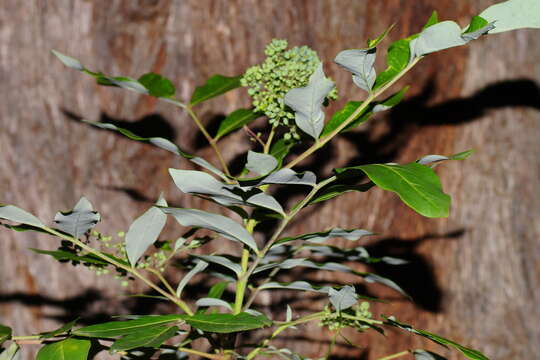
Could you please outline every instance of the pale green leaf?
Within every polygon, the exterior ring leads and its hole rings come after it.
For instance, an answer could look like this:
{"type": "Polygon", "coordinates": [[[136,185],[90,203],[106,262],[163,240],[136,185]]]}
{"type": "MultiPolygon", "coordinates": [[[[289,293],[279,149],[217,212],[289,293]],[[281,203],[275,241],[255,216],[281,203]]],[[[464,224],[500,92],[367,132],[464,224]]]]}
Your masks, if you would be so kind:
{"type": "Polygon", "coordinates": [[[21,358],[19,350],[21,350],[20,349],[17,343],[13,342],[8,348],[1,353],[0,354],[0,360],[20,360],[21,358]]]}
{"type": "Polygon", "coordinates": [[[375,83],[376,77],[376,72],[374,66],[376,55],[376,48],[371,48],[369,49],[352,49],[341,51],[333,61],[353,74],[352,77],[354,84],[364,90],[370,92],[375,83]]]}
{"type": "Polygon", "coordinates": [[[484,10],[479,16],[483,18],[488,22],[494,22],[495,28],[490,30],[489,34],[498,33],[517,29],[530,28],[540,28],[540,1],[536,0],[509,0],[492,5],[484,10]]]}
{"type": "Polygon", "coordinates": [[[36,360],[87,360],[91,344],[90,340],[69,338],[61,341],[48,344],[42,347],[37,354],[36,360]]]}
{"type": "Polygon", "coordinates": [[[278,165],[278,160],[274,156],[267,154],[255,152],[250,150],[247,157],[247,162],[245,166],[248,170],[260,175],[265,175],[269,173],[275,169],[278,165]]]}
{"type": "Polygon", "coordinates": [[[52,53],[66,66],[77,70],[82,71],[85,69],[84,67],[78,60],[71,57],[63,54],[55,50],[51,50],[52,53]]]}
{"type": "Polygon", "coordinates": [[[374,233],[370,231],[362,229],[347,229],[335,228],[326,231],[320,232],[311,233],[290,237],[283,238],[276,242],[276,246],[277,245],[297,240],[301,240],[306,241],[312,243],[321,243],[333,238],[344,238],[350,241],[356,241],[365,236],[374,235],[374,233]]]}
{"type": "Polygon", "coordinates": [[[328,294],[330,299],[331,304],[332,304],[337,312],[341,311],[351,307],[352,306],[357,303],[358,296],[355,291],[354,287],[347,285],[342,288],[338,291],[332,288],[330,289],[328,294]]]}
{"type": "Polygon", "coordinates": [[[209,255],[192,255],[195,256],[201,259],[206,262],[218,264],[227,268],[234,272],[238,277],[242,274],[242,269],[240,265],[223,256],[209,255]]]}
{"type": "Polygon", "coordinates": [[[0,219],[3,219],[24,224],[34,226],[40,228],[46,227],[38,218],[31,214],[15,206],[11,205],[0,205],[0,219]]]}
{"type": "Polygon", "coordinates": [[[79,238],[96,225],[100,221],[101,217],[99,213],[93,210],[93,207],[86,197],[82,197],[73,208],[73,210],[65,213],[59,212],[55,215],[54,220],[57,228],[62,231],[71,235],[76,238],[79,238]]]}
{"type": "MultiPolygon", "coordinates": [[[[125,248],[130,264],[134,266],[147,249],[157,240],[166,223],[167,217],[159,208],[153,206],[135,220],[130,226],[125,237],[125,248]]],[[[165,202],[162,206],[167,206],[165,202]]]]}
{"type": "Polygon", "coordinates": [[[223,300],[215,298],[207,297],[205,298],[201,298],[196,301],[195,305],[199,307],[208,307],[212,306],[223,307],[228,310],[232,312],[233,310],[231,305],[227,302],[223,300]]]}
{"type": "Polygon", "coordinates": [[[318,139],[324,126],[324,121],[325,115],[322,109],[323,102],[328,94],[334,87],[334,83],[330,80],[326,78],[321,63],[311,76],[308,85],[304,87],[292,89],[285,95],[284,100],[285,104],[294,110],[295,114],[295,121],[297,126],[303,131],[315,139],[318,139]]]}
{"type": "Polygon", "coordinates": [[[208,265],[208,263],[204,261],[200,261],[196,263],[196,265],[187,273],[186,273],[179,283],[176,292],[177,297],[181,297],[183,290],[190,280],[197,274],[205,270],[208,265]]]}
{"type": "Polygon", "coordinates": [[[418,349],[413,351],[413,354],[415,358],[415,360],[445,360],[447,359],[435,353],[428,351],[420,349],[418,349]]]}
{"type": "Polygon", "coordinates": [[[214,231],[220,234],[224,237],[234,241],[240,241],[252,249],[256,253],[258,253],[258,249],[254,239],[248,231],[242,226],[240,224],[229,218],[221,215],[210,213],[196,209],[167,208],[161,208],[162,211],[175,217],[175,218],[182,226],[189,226],[200,227],[214,231]]]}

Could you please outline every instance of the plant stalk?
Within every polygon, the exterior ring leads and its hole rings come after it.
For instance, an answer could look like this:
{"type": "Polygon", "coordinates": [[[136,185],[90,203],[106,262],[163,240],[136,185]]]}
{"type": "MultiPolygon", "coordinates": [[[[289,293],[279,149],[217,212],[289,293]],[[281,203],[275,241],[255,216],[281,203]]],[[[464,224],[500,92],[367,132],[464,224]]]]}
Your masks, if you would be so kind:
{"type": "Polygon", "coordinates": [[[410,353],[410,350],[406,350],[404,351],[390,355],[377,359],[380,360],[389,360],[394,359],[399,357],[404,356],[410,353]]]}

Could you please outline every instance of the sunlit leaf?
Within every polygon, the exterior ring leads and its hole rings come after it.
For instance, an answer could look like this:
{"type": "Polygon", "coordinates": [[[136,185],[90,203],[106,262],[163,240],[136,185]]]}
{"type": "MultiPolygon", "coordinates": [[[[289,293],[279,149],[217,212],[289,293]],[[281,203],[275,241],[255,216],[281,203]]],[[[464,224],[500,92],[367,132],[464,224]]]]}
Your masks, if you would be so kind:
{"type": "Polygon", "coordinates": [[[197,274],[205,270],[208,265],[208,263],[204,261],[200,261],[196,263],[196,264],[189,272],[185,274],[179,283],[176,292],[177,297],[181,297],[183,290],[190,280],[197,274]]]}
{"type": "Polygon", "coordinates": [[[20,352],[19,351],[20,349],[17,343],[13,342],[8,348],[1,353],[0,354],[0,360],[21,360],[20,352]]]}
{"type": "Polygon", "coordinates": [[[387,54],[387,68],[377,76],[373,89],[374,90],[378,89],[386,84],[398,75],[402,70],[406,68],[409,63],[410,57],[410,51],[409,47],[410,39],[401,39],[391,44],[388,49],[387,54]]]}
{"type": "Polygon", "coordinates": [[[258,249],[254,239],[244,227],[230,218],[220,215],[211,213],[196,209],[167,208],[161,208],[162,211],[173,216],[181,225],[191,227],[189,226],[200,227],[214,231],[220,234],[224,237],[234,241],[240,241],[249,247],[257,253],[258,253],[258,249]]]}
{"type": "Polygon", "coordinates": [[[83,339],[67,338],[67,339],[45,345],[37,352],[36,360],[87,360],[91,344],[90,340],[83,339]]]}
{"type": "Polygon", "coordinates": [[[0,219],[3,219],[15,222],[33,226],[40,228],[45,227],[45,226],[38,218],[31,214],[15,206],[11,205],[0,205],[0,219]]]}
{"type": "Polygon", "coordinates": [[[445,360],[447,359],[435,353],[428,351],[420,349],[418,349],[413,351],[413,354],[415,358],[415,360],[445,360]]]}
{"type": "Polygon", "coordinates": [[[341,311],[351,307],[352,306],[357,303],[358,297],[354,288],[354,287],[347,285],[342,288],[338,291],[332,288],[330,289],[328,294],[330,299],[331,304],[332,304],[337,312],[341,311]]]}
{"type": "Polygon", "coordinates": [[[209,255],[192,255],[195,256],[201,259],[206,262],[218,264],[227,268],[234,272],[237,276],[241,276],[242,269],[240,265],[223,256],[209,255]]]}
{"type": "Polygon", "coordinates": [[[207,298],[201,298],[196,301],[195,305],[199,307],[208,307],[212,306],[223,307],[232,312],[233,310],[231,305],[227,302],[223,300],[215,298],[205,297],[207,298]]]}
{"type": "Polygon", "coordinates": [[[255,152],[250,150],[248,151],[247,162],[245,166],[248,170],[260,175],[266,175],[275,169],[278,165],[278,161],[274,156],[267,154],[255,152]]]}
{"type": "Polygon", "coordinates": [[[376,77],[376,72],[374,66],[376,55],[376,48],[371,48],[369,49],[352,49],[341,51],[334,60],[338,64],[353,74],[352,77],[354,84],[364,90],[370,92],[375,83],[376,77]]]}
{"type": "Polygon", "coordinates": [[[517,29],[530,28],[540,28],[540,2],[537,0],[507,0],[509,1],[500,2],[493,5],[484,10],[479,16],[483,18],[488,22],[495,22],[495,28],[490,30],[489,34],[498,33],[517,29]]]}
{"type": "Polygon", "coordinates": [[[324,126],[324,121],[325,115],[322,109],[323,102],[328,94],[334,87],[334,83],[330,80],[326,78],[321,63],[311,76],[307,86],[290,90],[284,97],[284,101],[286,105],[293,109],[295,116],[296,125],[303,131],[315,139],[318,139],[324,126]]]}
{"type": "Polygon", "coordinates": [[[95,226],[100,221],[101,217],[99,213],[93,210],[93,207],[86,197],[82,197],[73,208],[73,210],[65,213],[59,212],[54,216],[54,221],[58,229],[71,235],[76,238],[79,238],[95,226]]]}

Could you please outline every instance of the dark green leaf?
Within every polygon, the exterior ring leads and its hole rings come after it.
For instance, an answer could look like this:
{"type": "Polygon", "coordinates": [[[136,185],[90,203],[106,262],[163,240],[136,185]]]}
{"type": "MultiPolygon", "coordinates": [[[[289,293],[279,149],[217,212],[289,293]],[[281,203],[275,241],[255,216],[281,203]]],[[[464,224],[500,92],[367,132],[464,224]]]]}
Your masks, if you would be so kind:
{"type": "MultiPolygon", "coordinates": [[[[325,126],[322,132],[321,137],[323,137],[329,134],[337,128],[354,113],[357,109],[362,103],[357,101],[350,101],[341,109],[334,113],[331,119],[325,126]]],[[[357,115],[355,120],[346,127],[343,131],[347,131],[354,127],[355,127],[364,122],[368,119],[371,114],[370,112],[366,113],[367,108],[357,115]]]]}
{"type": "Polygon", "coordinates": [[[60,341],[45,345],[39,351],[35,360],[87,360],[91,344],[90,340],[69,338],[60,341]]]}
{"type": "Polygon", "coordinates": [[[424,337],[430,340],[443,346],[449,346],[461,352],[466,358],[473,360],[490,360],[479,351],[472,349],[468,348],[453,341],[427,331],[414,328],[410,325],[399,322],[392,318],[385,318],[386,320],[385,324],[388,325],[400,328],[424,337]]]}
{"type": "Polygon", "coordinates": [[[408,65],[410,57],[410,51],[409,47],[410,39],[402,39],[397,41],[390,45],[388,49],[387,56],[387,66],[386,70],[380,73],[377,77],[373,89],[375,90],[383,86],[390,81],[404,69],[408,65]]]}
{"type": "Polygon", "coordinates": [[[348,192],[366,192],[374,186],[374,182],[370,182],[358,185],[338,184],[323,188],[320,192],[318,192],[315,196],[308,204],[312,204],[328,200],[348,192]]]}
{"type": "Polygon", "coordinates": [[[170,314],[172,315],[148,316],[144,316],[134,320],[120,321],[115,321],[98,324],[85,327],[75,330],[72,333],[76,335],[88,337],[107,338],[131,334],[145,328],[154,327],[182,320],[186,315],[182,315],[170,314]]]}
{"type": "Polygon", "coordinates": [[[65,213],[59,212],[55,215],[54,220],[58,229],[71,235],[76,238],[79,238],[91,229],[100,221],[101,217],[99,213],[93,210],[91,203],[84,197],[82,197],[73,208],[73,210],[65,213]]]}
{"type": "Polygon", "coordinates": [[[283,238],[276,242],[276,245],[297,240],[302,240],[314,243],[318,243],[323,242],[332,238],[344,238],[350,241],[355,241],[365,236],[374,235],[374,233],[370,231],[361,229],[347,229],[336,228],[321,232],[311,233],[300,235],[293,237],[289,237],[283,238]]]}
{"type": "Polygon", "coordinates": [[[265,316],[264,315],[254,316],[247,313],[241,313],[236,315],[230,314],[197,314],[193,316],[185,318],[185,321],[193,327],[206,332],[223,333],[229,333],[257,329],[272,325],[272,321],[265,316]]]}
{"type": "Polygon", "coordinates": [[[375,164],[365,165],[348,168],[336,169],[338,174],[351,169],[361,170],[380,188],[397,193],[403,202],[419,213],[427,217],[448,217],[451,199],[447,194],[443,193],[439,178],[436,174],[430,167],[413,162],[405,165],[383,164],[375,164]]]}
{"type": "Polygon", "coordinates": [[[99,266],[108,265],[108,262],[92,254],[82,255],[78,255],[72,252],[64,250],[44,250],[40,249],[30,248],[30,250],[36,253],[41,254],[48,255],[59,261],[73,261],[88,264],[98,265],[99,266]]]}
{"type": "Polygon", "coordinates": [[[43,338],[52,338],[62,334],[68,333],[75,325],[78,319],[76,319],[60,327],[59,328],[49,332],[40,333],[40,337],[43,338]]]}
{"type": "Polygon", "coordinates": [[[12,333],[12,329],[9,327],[2,325],[0,325],[0,345],[7,340],[9,340],[11,337],[12,333]]]}
{"type": "Polygon", "coordinates": [[[209,291],[207,297],[220,299],[221,298],[229,283],[228,281],[220,281],[212,286],[209,291]]]}
{"type": "Polygon", "coordinates": [[[373,108],[373,112],[378,112],[387,110],[399,104],[402,100],[406,92],[409,88],[409,86],[406,86],[398,92],[395,93],[390,96],[384,100],[375,104],[373,108]]]}
{"type": "Polygon", "coordinates": [[[168,79],[158,74],[152,73],[147,73],[143,75],[137,80],[148,90],[150,96],[163,97],[169,97],[174,96],[176,90],[172,82],[168,79]]]}
{"type": "Polygon", "coordinates": [[[167,340],[172,337],[174,337],[179,329],[177,326],[160,326],[156,327],[143,328],[135,332],[129,334],[117,340],[111,345],[110,350],[116,351],[147,347],[152,348],[158,348],[167,340]]]}
{"type": "Polygon", "coordinates": [[[204,85],[196,88],[194,92],[190,101],[191,105],[195,105],[202,102],[212,98],[223,94],[229,91],[237,88],[241,86],[240,82],[241,76],[232,77],[228,77],[221,75],[215,75],[210,77],[204,85]]]}
{"type": "Polygon", "coordinates": [[[215,141],[235,130],[240,128],[261,116],[261,113],[254,112],[254,109],[238,109],[228,115],[220,124],[215,137],[215,141]]]}
{"type": "Polygon", "coordinates": [[[292,148],[295,144],[295,142],[290,140],[286,140],[282,138],[277,141],[272,145],[269,153],[273,156],[278,160],[278,166],[282,166],[281,165],[284,159],[288,154],[292,148]]]}

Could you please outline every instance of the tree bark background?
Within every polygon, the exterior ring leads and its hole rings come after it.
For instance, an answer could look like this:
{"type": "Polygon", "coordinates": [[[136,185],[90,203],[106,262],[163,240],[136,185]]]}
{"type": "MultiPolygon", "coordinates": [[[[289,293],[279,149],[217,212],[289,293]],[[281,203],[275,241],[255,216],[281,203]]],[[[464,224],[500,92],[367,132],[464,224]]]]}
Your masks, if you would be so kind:
{"type": "MultiPolygon", "coordinates": [[[[288,0],[272,1],[236,0],[132,1],[2,0],[0,12],[0,202],[18,205],[47,221],[56,211],[70,209],[82,195],[87,196],[104,218],[98,229],[111,234],[124,229],[162,192],[177,205],[223,211],[200,199],[180,196],[166,172],[169,167],[188,167],[186,162],[156,149],[71,121],[67,112],[92,120],[109,119],[131,122],[156,134],[173,134],[177,143],[210,159],[213,152],[196,134],[195,127],[185,115],[169,105],[121,90],[99,87],[85,75],[63,67],[49,52],[53,48],[79,59],[91,69],[136,77],[151,70],[174,80],[179,98],[188,100],[194,88],[215,73],[234,76],[264,58],[263,49],[272,38],[287,38],[291,46],[307,44],[318,51],[327,72],[337,83],[342,98],[327,114],[361,95],[352,85],[349,75],[330,61],[343,49],[363,46],[365,40],[381,33],[392,22],[398,23],[389,37],[393,41],[418,31],[435,8],[442,18],[464,23],[495,1],[419,1],[288,0]]],[[[540,92],[536,82],[540,76],[540,44],[537,31],[525,30],[481,38],[467,46],[428,56],[400,83],[412,85],[406,102],[371,123],[368,128],[342,137],[311,162],[322,176],[335,167],[368,161],[407,162],[426,154],[449,154],[473,148],[478,152],[468,161],[449,163],[438,168],[445,190],[454,197],[452,215],[446,220],[423,219],[401,204],[394,195],[375,189],[367,193],[346,195],[306,213],[288,234],[315,231],[337,226],[368,228],[384,235],[379,242],[369,242],[370,251],[409,258],[414,263],[401,270],[375,269],[396,279],[417,301],[416,306],[376,286],[377,292],[396,298],[391,305],[374,305],[375,313],[394,314],[401,320],[480,349],[491,359],[533,359],[540,341],[539,321],[540,223],[535,221],[540,211],[537,183],[540,173],[538,133],[540,129],[540,92]]],[[[41,235],[11,232],[0,228],[0,322],[13,327],[18,335],[48,330],[79,315],[89,320],[130,311],[161,311],[143,302],[123,299],[116,294],[123,291],[118,282],[79,267],[76,271],[30,252],[27,247],[55,249],[55,240],[41,235]]],[[[426,347],[458,360],[456,352],[447,353],[412,336],[390,332],[388,336],[347,334],[364,349],[354,349],[343,343],[337,347],[340,357],[373,359],[408,348],[426,347]]],[[[308,356],[323,356],[327,343],[310,341],[328,339],[330,335],[313,324],[291,333],[281,341],[308,356]]],[[[245,91],[239,90],[200,105],[198,111],[205,122],[249,104],[245,91]]],[[[228,137],[221,146],[229,161],[252,146],[242,133],[228,137]]],[[[24,359],[32,359],[33,348],[25,350],[24,359]]]]}

